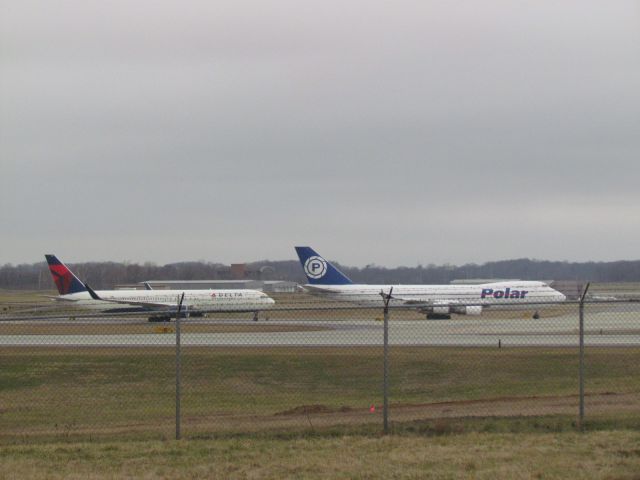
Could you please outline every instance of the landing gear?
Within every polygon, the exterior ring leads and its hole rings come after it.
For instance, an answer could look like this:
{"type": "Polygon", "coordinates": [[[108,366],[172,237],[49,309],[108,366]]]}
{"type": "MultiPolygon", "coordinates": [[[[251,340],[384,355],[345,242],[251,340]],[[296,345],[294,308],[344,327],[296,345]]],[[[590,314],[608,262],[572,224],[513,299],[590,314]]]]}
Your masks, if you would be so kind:
{"type": "Polygon", "coordinates": [[[536,320],[540,318],[540,315],[538,311],[536,310],[533,315],[532,317],[535,321],[536,320]]]}
{"type": "Polygon", "coordinates": [[[253,317],[253,321],[256,322],[258,321],[258,317],[259,313],[258,311],[255,311],[253,317]]]}

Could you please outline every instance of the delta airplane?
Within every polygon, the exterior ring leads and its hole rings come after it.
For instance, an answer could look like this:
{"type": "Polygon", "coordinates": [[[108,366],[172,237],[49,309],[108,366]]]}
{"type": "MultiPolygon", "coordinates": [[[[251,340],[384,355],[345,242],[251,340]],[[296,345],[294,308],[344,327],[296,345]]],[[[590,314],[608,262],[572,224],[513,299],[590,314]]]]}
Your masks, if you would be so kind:
{"type": "Polygon", "coordinates": [[[379,296],[391,295],[390,300],[391,305],[415,306],[420,312],[426,313],[428,319],[450,318],[450,314],[473,315],[481,315],[483,308],[502,306],[507,307],[523,307],[535,309],[534,318],[539,317],[535,304],[564,302],[567,297],[541,281],[504,281],[473,285],[385,285],[355,284],[345,275],[311,248],[304,246],[294,247],[309,283],[302,288],[313,294],[322,295],[335,300],[343,300],[370,305],[379,296]]]}
{"type": "Polygon", "coordinates": [[[148,320],[169,320],[171,311],[176,312],[178,297],[184,293],[183,307],[200,315],[204,312],[254,312],[254,320],[257,320],[257,312],[272,307],[276,302],[261,291],[248,289],[200,290],[154,290],[146,283],[145,290],[105,290],[95,291],[88,285],[82,283],[72,271],[54,255],[45,255],[51,274],[59,292],[59,296],[53,298],[58,301],[67,302],[74,306],[100,310],[106,313],[147,311],[156,312],[148,320]]]}

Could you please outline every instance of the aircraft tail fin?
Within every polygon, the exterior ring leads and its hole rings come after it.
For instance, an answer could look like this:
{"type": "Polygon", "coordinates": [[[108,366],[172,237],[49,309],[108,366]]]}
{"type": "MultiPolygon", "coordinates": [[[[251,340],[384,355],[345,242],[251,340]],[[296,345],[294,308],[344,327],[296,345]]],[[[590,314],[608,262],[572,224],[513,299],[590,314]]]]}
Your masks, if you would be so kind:
{"type": "Polygon", "coordinates": [[[295,248],[304,272],[307,277],[309,284],[316,285],[343,285],[352,284],[352,281],[329,262],[322,257],[310,247],[306,246],[296,246],[295,248]]]}
{"type": "Polygon", "coordinates": [[[86,292],[87,290],[83,283],[77,278],[69,268],[54,255],[50,254],[46,254],[45,257],[49,267],[50,272],[60,295],[64,295],[81,292],[86,292]]]}

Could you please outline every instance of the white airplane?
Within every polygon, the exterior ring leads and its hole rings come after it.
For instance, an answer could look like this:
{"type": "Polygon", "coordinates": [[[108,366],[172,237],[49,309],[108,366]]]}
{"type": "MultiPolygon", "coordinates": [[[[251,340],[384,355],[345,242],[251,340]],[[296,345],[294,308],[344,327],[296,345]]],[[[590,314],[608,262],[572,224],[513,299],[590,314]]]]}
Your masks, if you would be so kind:
{"type": "Polygon", "coordinates": [[[100,310],[106,313],[150,311],[152,315],[148,320],[168,320],[177,309],[178,297],[184,293],[183,307],[188,312],[199,314],[206,312],[253,312],[255,320],[259,311],[270,308],[275,304],[274,300],[261,291],[248,289],[188,290],[153,290],[145,283],[146,290],[105,290],[95,291],[80,281],[72,271],[54,255],[45,255],[51,273],[60,295],[52,298],[58,301],[68,302],[74,306],[100,310]]]}
{"type": "Polygon", "coordinates": [[[426,314],[428,319],[450,318],[450,314],[473,315],[481,315],[483,308],[496,307],[523,307],[535,310],[534,318],[538,318],[537,304],[564,302],[567,297],[543,282],[514,280],[488,283],[476,285],[385,285],[355,284],[345,275],[311,248],[299,246],[295,248],[308,281],[303,288],[311,293],[322,295],[335,300],[342,300],[371,305],[375,302],[380,302],[380,295],[384,296],[390,295],[390,305],[414,306],[421,312],[426,314]]]}

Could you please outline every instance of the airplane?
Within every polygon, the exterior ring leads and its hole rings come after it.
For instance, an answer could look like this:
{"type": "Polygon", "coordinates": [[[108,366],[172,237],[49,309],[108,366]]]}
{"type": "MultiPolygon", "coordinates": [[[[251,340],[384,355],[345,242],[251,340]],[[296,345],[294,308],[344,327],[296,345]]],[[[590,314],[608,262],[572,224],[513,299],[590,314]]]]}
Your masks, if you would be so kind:
{"type": "Polygon", "coordinates": [[[150,321],[168,321],[177,309],[178,297],[184,293],[183,308],[194,316],[200,316],[206,312],[253,312],[255,321],[259,311],[270,308],[275,304],[274,300],[261,291],[249,289],[185,290],[153,290],[149,284],[145,282],[145,290],[105,290],[95,291],[88,285],[80,281],[72,271],[53,254],[45,255],[50,271],[59,293],[54,299],[78,307],[101,310],[105,313],[121,313],[147,311],[151,312],[150,321]]]}
{"type": "Polygon", "coordinates": [[[534,318],[540,318],[535,304],[564,302],[567,297],[543,282],[518,280],[494,282],[474,285],[386,285],[354,284],[346,275],[308,246],[296,246],[295,248],[308,282],[302,288],[310,293],[324,296],[336,300],[341,300],[370,305],[375,302],[377,296],[388,296],[390,305],[414,306],[429,319],[451,319],[451,314],[470,315],[481,315],[483,308],[498,307],[522,307],[535,309],[534,318]]]}

